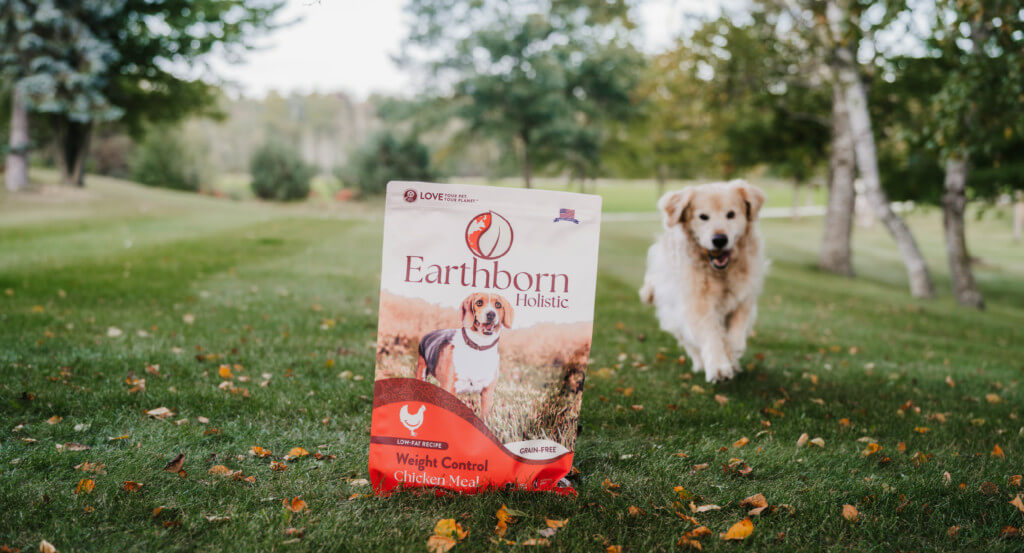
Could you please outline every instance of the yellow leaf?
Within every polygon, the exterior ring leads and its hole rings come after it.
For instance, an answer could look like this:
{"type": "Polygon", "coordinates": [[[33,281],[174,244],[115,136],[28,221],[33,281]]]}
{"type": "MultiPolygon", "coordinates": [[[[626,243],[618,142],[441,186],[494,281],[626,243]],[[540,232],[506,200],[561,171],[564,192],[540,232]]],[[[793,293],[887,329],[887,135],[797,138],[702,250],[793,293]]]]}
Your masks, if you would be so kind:
{"type": "Polygon", "coordinates": [[[297,513],[304,511],[308,509],[308,504],[297,496],[290,501],[287,498],[283,500],[283,504],[285,508],[292,512],[297,513]]]}
{"type": "Polygon", "coordinates": [[[1001,402],[1001,398],[998,394],[992,393],[988,393],[985,397],[987,402],[992,403],[999,403],[1001,402]]]}
{"type": "Polygon", "coordinates": [[[644,510],[632,505],[630,505],[627,510],[628,514],[631,516],[640,516],[645,514],[644,510]]]}
{"type": "Polygon", "coordinates": [[[551,528],[562,528],[568,523],[568,519],[559,520],[555,519],[546,519],[545,520],[548,527],[551,528]]]}
{"type": "Polygon", "coordinates": [[[759,493],[748,497],[739,502],[740,507],[748,507],[752,508],[767,507],[768,505],[766,498],[763,494],[759,493]]]}
{"type": "Polygon", "coordinates": [[[289,458],[296,458],[303,457],[309,455],[309,452],[303,448],[299,447],[293,447],[289,452],[287,456],[289,458]]]}
{"type": "Polygon", "coordinates": [[[446,536],[456,538],[460,541],[468,535],[468,531],[464,530],[461,525],[456,522],[455,519],[441,519],[436,524],[434,530],[434,534],[440,536],[446,536]]]}
{"type": "Polygon", "coordinates": [[[218,373],[221,378],[227,380],[233,379],[234,377],[230,366],[226,364],[219,365],[218,373]]]}
{"type": "Polygon", "coordinates": [[[868,444],[868,446],[862,451],[862,456],[866,457],[870,456],[879,452],[883,448],[878,444],[873,442],[868,444]]]}
{"type": "Polygon", "coordinates": [[[746,518],[741,521],[731,526],[727,532],[719,535],[722,540],[744,540],[752,534],[754,527],[752,521],[748,518],[746,518]]]}
{"type": "Polygon", "coordinates": [[[62,417],[55,415],[46,420],[46,423],[51,425],[55,425],[62,421],[62,417]]]}
{"type": "Polygon", "coordinates": [[[1023,502],[1021,494],[1017,494],[1015,498],[1009,502],[1012,505],[1017,508],[1020,512],[1024,513],[1024,500],[1023,502]]]}
{"type": "Polygon", "coordinates": [[[993,448],[991,452],[991,456],[997,458],[1005,458],[1005,455],[1001,447],[997,443],[993,448]]]}
{"type": "Polygon", "coordinates": [[[267,457],[272,455],[272,452],[259,446],[252,446],[250,449],[251,454],[255,455],[262,458],[267,457]]]}
{"type": "Polygon", "coordinates": [[[856,522],[859,518],[859,513],[857,509],[853,506],[848,504],[844,504],[842,508],[842,516],[849,521],[856,522]]]}
{"type": "Polygon", "coordinates": [[[209,469],[208,473],[219,476],[231,476],[235,472],[223,465],[215,465],[209,469]]]}
{"type": "Polygon", "coordinates": [[[916,427],[915,426],[914,431],[920,434],[925,434],[929,432],[930,432],[930,428],[926,427],[916,427]]]}
{"type": "Polygon", "coordinates": [[[606,553],[622,553],[622,546],[620,545],[611,545],[606,548],[606,553]]]}
{"type": "Polygon", "coordinates": [[[444,553],[452,549],[457,543],[454,538],[447,536],[432,535],[428,538],[427,545],[427,549],[429,553],[444,553]]]}
{"type": "Polygon", "coordinates": [[[822,437],[817,437],[815,438],[810,440],[809,443],[818,447],[825,448],[825,443],[822,437]]]}
{"type": "Polygon", "coordinates": [[[749,439],[745,437],[741,437],[740,439],[733,443],[733,447],[735,448],[739,448],[743,447],[749,443],[749,439]]]}
{"type": "Polygon", "coordinates": [[[95,486],[95,482],[91,479],[86,478],[79,481],[74,492],[77,495],[83,492],[87,494],[92,492],[95,486]]]}
{"type": "Polygon", "coordinates": [[[798,439],[797,442],[797,447],[802,447],[808,443],[809,439],[809,435],[806,433],[802,433],[798,439]]]}

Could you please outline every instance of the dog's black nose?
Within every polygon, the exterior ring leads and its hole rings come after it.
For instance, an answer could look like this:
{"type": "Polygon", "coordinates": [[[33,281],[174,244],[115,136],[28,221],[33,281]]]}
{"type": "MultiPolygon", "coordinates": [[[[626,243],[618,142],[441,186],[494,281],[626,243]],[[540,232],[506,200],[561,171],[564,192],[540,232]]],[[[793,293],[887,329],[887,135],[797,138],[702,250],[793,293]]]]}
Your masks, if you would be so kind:
{"type": "Polygon", "coordinates": [[[715,248],[720,249],[724,248],[728,243],[728,237],[723,234],[714,234],[711,241],[715,248]]]}
{"type": "Polygon", "coordinates": [[[487,313],[486,316],[487,321],[490,322],[494,320],[496,315],[493,311],[487,313]]]}

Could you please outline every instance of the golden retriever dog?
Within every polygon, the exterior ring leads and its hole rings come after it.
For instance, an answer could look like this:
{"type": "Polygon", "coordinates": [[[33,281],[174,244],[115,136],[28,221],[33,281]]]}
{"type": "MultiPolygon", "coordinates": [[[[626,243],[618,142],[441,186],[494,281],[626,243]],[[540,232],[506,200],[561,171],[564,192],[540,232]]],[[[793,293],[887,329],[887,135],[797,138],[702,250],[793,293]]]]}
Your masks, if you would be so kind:
{"type": "Polygon", "coordinates": [[[745,352],[747,339],[756,319],[758,297],[762,289],[767,267],[757,226],[758,213],[764,202],[764,193],[741,179],[689,187],[664,194],[658,203],[665,231],[649,249],[644,283],[639,292],[642,302],[654,305],[662,329],[676,337],[690,359],[695,372],[704,371],[708,383],[732,378],[741,370],[740,359],[745,352]]]}
{"type": "Polygon", "coordinates": [[[419,345],[415,378],[425,381],[427,376],[432,376],[438,380],[441,388],[452,394],[480,393],[480,417],[486,421],[492,405],[493,392],[499,378],[500,360],[497,347],[502,328],[511,328],[514,320],[513,306],[502,296],[497,294],[473,293],[464,299],[460,308],[462,326],[458,329],[443,329],[432,331],[423,336],[419,345]]]}

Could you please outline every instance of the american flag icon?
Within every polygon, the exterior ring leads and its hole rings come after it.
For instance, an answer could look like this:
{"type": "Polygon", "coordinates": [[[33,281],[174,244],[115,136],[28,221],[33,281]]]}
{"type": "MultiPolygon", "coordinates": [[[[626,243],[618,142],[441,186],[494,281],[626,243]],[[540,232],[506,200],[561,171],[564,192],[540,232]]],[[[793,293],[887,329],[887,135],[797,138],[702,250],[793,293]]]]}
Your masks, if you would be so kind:
{"type": "Polygon", "coordinates": [[[575,217],[575,209],[560,208],[558,217],[554,219],[554,222],[563,221],[569,221],[579,225],[579,221],[575,217]]]}

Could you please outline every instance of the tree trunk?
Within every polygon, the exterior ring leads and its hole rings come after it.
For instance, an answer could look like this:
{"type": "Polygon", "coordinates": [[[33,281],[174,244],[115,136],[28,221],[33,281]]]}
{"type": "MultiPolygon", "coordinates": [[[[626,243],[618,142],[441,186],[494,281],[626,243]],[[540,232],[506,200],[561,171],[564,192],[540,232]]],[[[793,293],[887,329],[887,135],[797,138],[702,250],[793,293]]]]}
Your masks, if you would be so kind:
{"type": "Polygon", "coordinates": [[[25,104],[23,94],[15,85],[12,91],[12,101],[9,142],[9,148],[6,158],[5,181],[8,191],[19,191],[28,187],[28,166],[29,130],[28,110],[25,104]]]}
{"type": "Polygon", "coordinates": [[[800,219],[799,211],[800,203],[800,195],[802,188],[802,183],[801,179],[794,179],[793,186],[792,208],[791,217],[794,222],[800,219]]]}
{"type": "Polygon", "coordinates": [[[523,153],[523,173],[525,188],[530,189],[532,186],[532,162],[530,156],[529,145],[524,140],[523,153]]]}
{"type": "Polygon", "coordinates": [[[1020,242],[1024,236],[1024,191],[1016,191],[1016,199],[1013,210],[1013,236],[1015,242],[1020,242]]]}
{"type": "Polygon", "coordinates": [[[843,92],[836,86],[833,90],[832,129],[832,141],[829,168],[829,189],[827,210],[824,221],[824,236],[819,257],[819,267],[824,270],[846,276],[854,276],[852,263],[851,246],[852,226],[855,207],[855,157],[848,112],[843,92]]]}
{"type": "Polygon", "coordinates": [[[959,304],[980,309],[984,309],[984,300],[974,278],[971,268],[971,260],[966,244],[964,215],[966,204],[965,194],[968,166],[967,154],[956,157],[950,157],[945,164],[945,191],[943,197],[943,220],[947,253],[954,296],[959,304]]]}
{"type": "Polygon", "coordinates": [[[853,52],[848,47],[840,46],[836,52],[840,61],[838,75],[847,103],[856,161],[865,189],[865,195],[877,217],[886,227],[898,245],[907,271],[912,296],[920,298],[934,298],[934,287],[925,261],[911,232],[904,221],[892,209],[885,193],[881,186],[877,160],[877,153],[868,108],[866,90],[859,74],[853,52]]]}
{"type": "Polygon", "coordinates": [[[82,123],[70,121],[62,117],[58,117],[53,120],[56,137],[58,165],[62,176],[62,180],[65,184],[84,187],[84,171],[92,127],[90,123],[82,123]]]}
{"type": "Polygon", "coordinates": [[[667,166],[663,163],[659,163],[656,170],[657,198],[660,199],[664,193],[665,188],[667,179],[667,166]]]}

